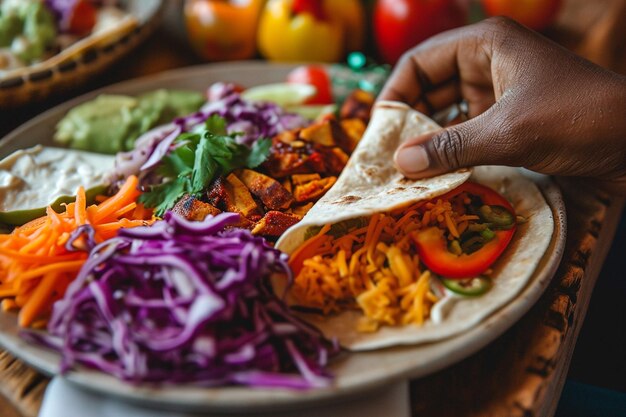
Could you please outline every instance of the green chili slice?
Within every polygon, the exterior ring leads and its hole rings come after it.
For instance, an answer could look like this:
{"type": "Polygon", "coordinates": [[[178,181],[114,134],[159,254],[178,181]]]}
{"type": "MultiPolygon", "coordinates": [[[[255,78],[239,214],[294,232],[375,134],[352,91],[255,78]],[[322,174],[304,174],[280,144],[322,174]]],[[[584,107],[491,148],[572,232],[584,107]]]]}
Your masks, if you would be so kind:
{"type": "Polygon", "coordinates": [[[492,286],[492,281],[489,277],[482,276],[461,280],[441,278],[441,281],[446,288],[457,294],[470,297],[479,296],[487,292],[492,286]]]}

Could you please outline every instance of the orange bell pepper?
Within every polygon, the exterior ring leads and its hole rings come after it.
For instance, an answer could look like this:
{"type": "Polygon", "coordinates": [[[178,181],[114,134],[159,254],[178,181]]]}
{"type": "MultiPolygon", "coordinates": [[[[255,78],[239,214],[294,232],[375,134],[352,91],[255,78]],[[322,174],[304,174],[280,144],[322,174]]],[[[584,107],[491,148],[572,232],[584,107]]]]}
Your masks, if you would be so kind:
{"type": "Polygon", "coordinates": [[[253,57],[256,51],[256,36],[258,20],[264,0],[188,0],[185,5],[185,18],[188,35],[192,46],[199,55],[208,60],[234,60],[247,59],[253,57]]]}

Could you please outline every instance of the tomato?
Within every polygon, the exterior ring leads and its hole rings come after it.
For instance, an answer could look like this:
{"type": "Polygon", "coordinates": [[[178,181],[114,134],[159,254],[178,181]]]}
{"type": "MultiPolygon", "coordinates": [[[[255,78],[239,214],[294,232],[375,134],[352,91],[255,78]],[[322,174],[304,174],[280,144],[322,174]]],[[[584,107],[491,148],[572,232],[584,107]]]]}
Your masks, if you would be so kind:
{"type": "Polygon", "coordinates": [[[287,77],[287,82],[292,83],[313,85],[317,91],[316,95],[310,99],[304,104],[329,104],[333,103],[332,90],[332,84],[328,73],[323,66],[315,65],[299,66],[290,72],[287,77]]]}
{"type": "Polygon", "coordinates": [[[308,13],[312,14],[317,20],[327,20],[326,13],[324,9],[323,3],[317,0],[293,0],[292,6],[292,10],[295,14],[308,13]]]}
{"type": "Polygon", "coordinates": [[[483,204],[494,209],[499,208],[501,213],[490,213],[492,223],[495,230],[491,231],[492,235],[479,249],[471,253],[454,254],[448,248],[448,241],[445,237],[442,229],[435,227],[426,228],[412,234],[412,238],[415,244],[421,261],[433,272],[447,278],[458,279],[477,277],[485,272],[498,258],[508,246],[516,230],[515,217],[515,211],[508,201],[488,187],[475,183],[467,182],[444,196],[438,197],[445,200],[463,192],[480,197],[483,204]],[[498,225],[503,227],[496,229],[498,225]]]}
{"type": "Polygon", "coordinates": [[[97,11],[95,6],[90,1],[84,0],[79,0],[74,3],[69,20],[69,32],[76,35],[83,36],[90,33],[95,25],[97,18],[97,11]]]}
{"type": "Polygon", "coordinates": [[[542,30],[554,23],[562,4],[562,0],[481,0],[483,8],[488,15],[493,16],[501,15],[509,17],[535,30],[542,30]]]}
{"type": "Polygon", "coordinates": [[[373,21],[376,43],[381,56],[387,63],[395,63],[405,51],[437,33],[463,25],[467,22],[467,9],[462,7],[457,0],[377,0],[374,11],[373,21]]]}

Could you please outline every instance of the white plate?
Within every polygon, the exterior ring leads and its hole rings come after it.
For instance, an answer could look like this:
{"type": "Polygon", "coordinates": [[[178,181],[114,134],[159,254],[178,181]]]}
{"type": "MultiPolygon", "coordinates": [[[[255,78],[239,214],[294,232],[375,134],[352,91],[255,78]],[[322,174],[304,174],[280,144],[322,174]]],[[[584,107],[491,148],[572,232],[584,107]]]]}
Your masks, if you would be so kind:
{"type": "MultiPolygon", "coordinates": [[[[469,331],[455,337],[434,343],[344,355],[334,360],[330,369],[337,376],[332,387],[305,391],[297,391],[282,389],[251,389],[243,387],[201,388],[190,386],[132,386],[100,372],[81,368],[68,374],[66,379],[87,389],[148,406],[184,410],[227,411],[257,411],[300,408],[357,395],[400,379],[421,377],[451,365],[471,355],[495,339],[524,315],[538,299],[548,285],[558,266],[564,250],[566,221],[564,204],[559,190],[548,177],[527,173],[538,185],[552,210],[555,223],[555,230],[549,247],[530,282],[515,300],[469,331]]],[[[0,158],[17,149],[33,146],[38,143],[50,144],[55,124],[70,108],[103,92],[133,94],[156,88],[184,88],[202,91],[214,81],[233,81],[246,86],[283,81],[291,66],[254,62],[243,63],[217,64],[188,68],[121,83],[93,92],[56,107],[33,119],[8,135],[0,143],[0,158]]],[[[59,355],[49,350],[28,343],[19,338],[15,314],[0,313],[0,344],[14,355],[47,374],[58,373],[59,355]]]]}

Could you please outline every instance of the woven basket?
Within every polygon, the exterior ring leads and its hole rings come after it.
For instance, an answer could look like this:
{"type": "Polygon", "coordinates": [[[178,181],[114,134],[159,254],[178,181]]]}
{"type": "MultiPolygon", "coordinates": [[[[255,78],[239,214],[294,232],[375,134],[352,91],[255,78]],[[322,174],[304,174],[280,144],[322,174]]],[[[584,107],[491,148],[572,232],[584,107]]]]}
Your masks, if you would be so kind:
{"type": "Polygon", "coordinates": [[[62,91],[79,86],[103,71],[142,42],[158,25],[160,15],[164,5],[162,0],[127,0],[121,2],[124,9],[129,11],[132,16],[122,21],[115,30],[87,37],[56,55],[41,63],[9,72],[0,78],[0,109],[13,108],[24,104],[43,100],[58,91],[62,91]]]}

